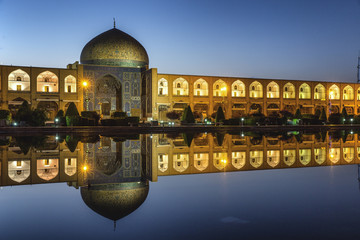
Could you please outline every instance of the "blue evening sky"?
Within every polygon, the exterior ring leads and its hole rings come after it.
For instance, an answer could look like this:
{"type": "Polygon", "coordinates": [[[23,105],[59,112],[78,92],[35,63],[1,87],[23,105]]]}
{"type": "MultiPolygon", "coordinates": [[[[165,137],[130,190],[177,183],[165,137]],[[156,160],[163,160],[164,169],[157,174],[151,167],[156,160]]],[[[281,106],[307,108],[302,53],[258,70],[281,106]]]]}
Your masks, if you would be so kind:
{"type": "Polygon", "coordinates": [[[142,0],[133,1],[115,0],[90,1],[46,0],[21,1],[17,0],[0,0],[0,64],[53,67],[62,67],[79,60],[82,48],[90,39],[111,28],[115,16],[118,28],[135,37],[147,50],[150,60],[150,67],[155,68],[161,73],[270,78],[295,79],[352,82],[356,81],[356,68],[360,45],[360,0],[239,0],[235,1],[191,0],[158,1],[142,0]]]}

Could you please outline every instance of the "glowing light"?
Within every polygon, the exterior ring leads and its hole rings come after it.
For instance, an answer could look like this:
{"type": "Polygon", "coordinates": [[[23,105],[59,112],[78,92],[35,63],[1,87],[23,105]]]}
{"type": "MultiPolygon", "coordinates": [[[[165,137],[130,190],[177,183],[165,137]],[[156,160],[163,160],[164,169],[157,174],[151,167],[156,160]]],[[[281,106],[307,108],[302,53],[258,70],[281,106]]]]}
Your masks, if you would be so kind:
{"type": "Polygon", "coordinates": [[[222,87],[221,90],[222,91],[226,91],[227,88],[226,87],[222,87]]]}
{"type": "Polygon", "coordinates": [[[83,81],[82,84],[84,87],[87,87],[88,83],[89,82],[83,81]]]}
{"type": "Polygon", "coordinates": [[[83,167],[83,171],[87,171],[87,169],[88,169],[86,165],[84,166],[83,167]]]}
{"type": "Polygon", "coordinates": [[[227,160],[226,159],[222,159],[221,162],[225,164],[227,163],[227,160]]]}
{"type": "Polygon", "coordinates": [[[332,158],[334,158],[334,155],[332,154],[329,156],[332,158]]]}

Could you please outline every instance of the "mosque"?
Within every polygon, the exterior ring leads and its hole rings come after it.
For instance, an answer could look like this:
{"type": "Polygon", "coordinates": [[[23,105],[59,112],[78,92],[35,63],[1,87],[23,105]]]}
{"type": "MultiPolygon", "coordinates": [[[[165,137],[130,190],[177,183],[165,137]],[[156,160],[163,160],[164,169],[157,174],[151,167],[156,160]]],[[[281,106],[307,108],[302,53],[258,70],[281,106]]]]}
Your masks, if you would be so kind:
{"type": "Polygon", "coordinates": [[[80,61],[69,65],[65,68],[53,68],[0,65],[0,109],[8,109],[15,113],[22,101],[27,101],[32,107],[45,110],[48,118],[53,120],[58,110],[66,110],[71,102],[75,103],[79,111],[96,111],[105,118],[110,117],[112,112],[119,111],[124,111],[130,116],[137,116],[144,120],[167,120],[166,113],[170,111],[183,111],[184,107],[188,105],[195,111],[206,117],[217,111],[218,106],[223,106],[226,118],[239,117],[259,111],[266,115],[282,110],[286,110],[293,113],[298,109],[303,113],[314,114],[316,110],[325,108],[327,114],[338,113],[345,107],[348,114],[360,114],[360,84],[354,83],[267,79],[167,74],[160,74],[156,68],[149,69],[149,58],[145,48],[135,39],[117,28],[113,28],[95,37],[86,44],[81,53],[80,61]]]}

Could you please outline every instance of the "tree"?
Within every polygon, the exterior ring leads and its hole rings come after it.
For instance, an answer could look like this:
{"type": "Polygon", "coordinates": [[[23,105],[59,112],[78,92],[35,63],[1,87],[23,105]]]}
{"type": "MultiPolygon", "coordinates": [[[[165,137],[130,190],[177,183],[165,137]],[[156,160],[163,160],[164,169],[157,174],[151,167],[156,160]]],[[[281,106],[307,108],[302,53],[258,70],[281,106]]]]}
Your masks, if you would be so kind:
{"type": "Polygon", "coordinates": [[[322,108],[321,115],[320,113],[319,120],[322,122],[326,122],[327,120],[326,111],[325,113],[325,108],[322,108]]]}
{"type": "Polygon", "coordinates": [[[195,119],[192,112],[191,108],[188,104],[187,108],[185,108],[185,109],[182,116],[181,121],[181,122],[188,123],[195,123],[195,119]]]}
{"type": "Polygon", "coordinates": [[[195,112],[194,110],[193,115],[195,119],[202,118],[202,114],[200,112],[196,111],[195,112]]]}
{"type": "Polygon", "coordinates": [[[345,123],[348,117],[347,111],[345,107],[343,107],[341,114],[341,123],[345,123]]]}
{"type": "Polygon", "coordinates": [[[65,114],[66,120],[66,125],[69,126],[76,126],[80,124],[80,116],[75,104],[72,102],[71,102],[65,114]]]}
{"type": "Polygon", "coordinates": [[[181,116],[182,115],[178,112],[174,111],[171,111],[166,113],[166,117],[171,120],[179,120],[181,116]]]}
{"type": "Polygon", "coordinates": [[[223,110],[221,106],[219,106],[218,110],[217,110],[215,118],[215,122],[218,123],[223,122],[225,120],[225,116],[223,110]]]}
{"type": "Polygon", "coordinates": [[[297,108],[295,115],[294,114],[294,119],[302,119],[302,115],[299,108],[298,110],[297,108]]]}
{"type": "Polygon", "coordinates": [[[321,110],[320,109],[316,109],[315,114],[314,115],[318,118],[319,118],[321,114],[321,110]]]}

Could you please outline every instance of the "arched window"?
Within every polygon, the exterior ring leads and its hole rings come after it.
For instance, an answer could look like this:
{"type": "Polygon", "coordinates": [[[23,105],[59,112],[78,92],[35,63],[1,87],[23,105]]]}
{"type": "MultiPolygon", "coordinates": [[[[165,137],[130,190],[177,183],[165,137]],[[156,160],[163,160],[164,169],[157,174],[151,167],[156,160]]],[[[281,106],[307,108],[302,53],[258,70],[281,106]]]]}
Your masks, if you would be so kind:
{"type": "Polygon", "coordinates": [[[315,161],[320,165],[326,161],[326,149],[322,148],[314,148],[314,153],[315,161]]]}
{"type": "Polygon", "coordinates": [[[238,152],[232,152],[232,164],[236,169],[240,169],[245,166],[246,162],[246,152],[244,151],[240,151],[238,152]]]}
{"type": "Polygon", "coordinates": [[[177,78],[173,83],[173,95],[178,96],[188,96],[189,94],[189,87],[188,83],[185,79],[181,78],[177,78]]]}
{"type": "Polygon", "coordinates": [[[221,170],[225,168],[227,164],[228,161],[227,156],[227,152],[214,152],[213,155],[213,163],[215,167],[219,170],[221,170]]]}
{"type": "Polygon", "coordinates": [[[173,157],[173,166],[174,170],[179,171],[177,172],[182,172],[186,170],[189,166],[189,154],[181,153],[183,154],[174,154],[173,157]]]}
{"type": "Polygon", "coordinates": [[[208,84],[205,80],[201,79],[199,79],[194,82],[194,95],[197,96],[208,96],[208,84]]]}
{"type": "Polygon", "coordinates": [[[133,94],[132,96],[138,96],[139,88],[137,83],[133,83],[132,89],[133,91],[132,95],[133,94]]]}
{"type": "Polygon", "coordinates": [[[343,149],[343,156],[345,161],[349,163],[354,160],[355,153],[354,155],[355,149],[352,147],[346,147],[344,148],[343,149]]]}
{"type": "Polygon", "coordinates": [[[360,100],[360,86],[357,90],[357,100],[360,100]]]}
{"type": "Polygon", "coordinates": [[[337,163],[340,159],[341,155],[340,152],[341,152],[340,148],[330,148],[329,151],[329,160],[333,163],[337,163]]]}
{"type": "Polygon", "coordinates": [[[263,96],[263,88],[261,84],[257,81],[255,81],[251,83],[250,88],[250,97],[253,98],[262,98],[263,96]]]}
{"type": "Polygon", "coordinates": [[[65,169],[65,171],[64,169],[66,175],[71,176],[75,175],[75,174],[77,170],[77,159],[75,158],[65,158],[64,161],[65,167],[64,165],[65,169]]]}
{"type": "Polygon", "coordinates": [[[353,100],[354,98],[354,91],[352,87],[348,85],[343,89],[343,100],[353,100]]]}
{"type": "Polygon", "coordinates": [[[277,83],[273,81],[274,82],[270,82],[267,87],[267,98],[279,98],[280,93],[279,92],[279,85],[277,83]]]}
{"type": "Polygon", "coordinates": [[[340,99],[340,90],[338,86],[334,84],[335,85],[332,85],[329,89],[329,99],[333,99],[337,100],[340,99]]]}
{"type": "Polygon", "coordinates": [[[267,153],[267,161],[268,165],[274,168],[275,167],[280,163],[280,151],[278,150],[268,150],[267,153]]]}
{"type": "Polygon", "coordinates": [[[227,96],[227,86],[225,82],[222,80],[220,79],[216,81],[213,85],[213,96],[216,96],[223,97],[227,96]]]}
{"type": "Polygon", "coordinates": [[[162,78],[158,81],[158,95],[161,96],[167,96],[168,94],[168,81],[166,79],[162,78]]]}
{"type": "Polygon", "coordinates": [[[245,85],[242,81],[238,80],[237,79],[234,83],[233,81],[232,88],[232,97],[244,97],[246,96],[245,91],[245,85]]]}
{"type": "Polygon", "coordinates": [[[296,160],[296,150],[292,149],[286,149],[288,150],[283,150],[283,160],[286,165],[290,166],[294,164],[296,160]]]}
{"type": "Polygon", "coordinates": [[[286,83],[284,86],[283,94],[283,98],[289,99],[294,98],[295,98],[295,86],[291,83],[286,83]]]}
{"type": "Polygon", "coordinates": [[[311,97],[311,90],[309,85],[305,83],[303,83],[300,87],[299,95],[299,99],[310,99],[311,97]]]}
{"type": "Polygon", "coordinates": [[[168,154],[158,154],[158,167],[161,172],[164,172],[168,170],[168,154]]]}
{"type": "Polygon", "coordinates": [[[321,84],[317,84],[315,87],[314,92],[314,99],[317,100],[325,100],[326,98],[326,91],[325,87],[321,84]]]}
{"type": "Polygon", "coordinates": [[[250,164],[255,168],[257,168],[261,166],[263,162],[263,151],[259,150],[254,150],[256,151],[250,151],[250,164]]]}
{"type": "Polygon", "coordinates": [[[70,75],[68,75],[65,79],[64,84],[65,82],[65,92],[71,93],[75,93],[76,91],[76,78],[74,76],[70,75]]]}
{"type": "Polygon", "coordinates": [[[37,77],[37,92],[58,92],[58,77],[53,73],[49,71],[47,71],[40,73],[37,77]]]}
{"type": "Polygon", "coordinates": [[[8,175],[10,179],[14,181],[19,183],[22,182],[27,179],[30,175],[30,160],[20,160],[16,161],[8,161],[8,175]]]}
{"type": "Polygon", "coordinates": [[[300,161],[304,166],[310,163],[311,159],[311,149],[299,149],[299,159],[300,161]]]}
{"type": "Polygon", "coordinates": [[[30,91],[30,76],[24,71],[20,69],[17,69],[9,74],[8,79],[8,90],[11,91],[30,91]]]}
{"type": "Polygon", "coordinates": [[[197,170],[202,171],[206,169],[208,167],[209,163],[209,154],[207,153],[194,153],[194,166],[197,170]]]}
{"type": "Polygon", "coordinates": [[[59,169],[58,162],[60,161],[57,159],[41,159],[37,160],[37,174],[41,179],[46,180],[50,180],[54,178],[58,175],[59,169]]]}

